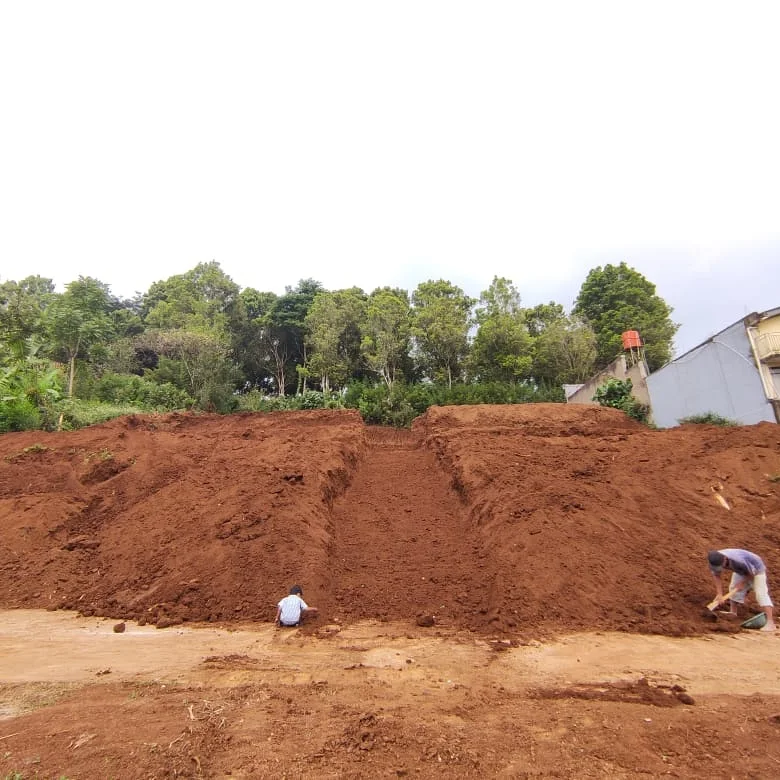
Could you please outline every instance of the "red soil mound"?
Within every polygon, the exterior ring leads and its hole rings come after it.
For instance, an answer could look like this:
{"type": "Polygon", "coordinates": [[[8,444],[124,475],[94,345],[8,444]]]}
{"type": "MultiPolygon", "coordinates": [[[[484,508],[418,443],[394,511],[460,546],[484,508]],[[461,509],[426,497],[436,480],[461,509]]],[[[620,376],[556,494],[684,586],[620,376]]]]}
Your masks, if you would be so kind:
{"type": "Polygon", "coordinates": [[[430,410],[415,426],[452,474],[500,572],[492,606],[509,626],[578,629],[606,628],[686,635],[713,627],[702,620],[702,607],[715,592],[704,558],[709,548],[746,547],[762,555],[771,573],[778,570],[780,534],[780,427],[769,423],[737,428],[690,426],[656,432],[629,420],[623,413],[603,408],[545,404],[529,406],[443,408],[430,410]]]}
{"type": "Polygon", "coordinates": [[[76,432],[8,434],[0,437],[0,607],[74,608],[85,613],[146,620],[162,626],[181,621],[273,620],[276,602],[295,581],[303,586],[307,601],[321,608],[321,620],[396,619],[537,634],[584,628],[683,634],[719,628],[702,620],[701,609],[714,591],[704,561],[708,548],[743,545],[763,555],[772,572],[777,570],[780,510],[780,428],[770,424],[739,428],[688,427],[654,432],[609,409],[544,405],[433,408],[408,433],[365,428],[356,412],[334,411],[217,416],[176,415],[131,417],[76,432]]]}
{"type": "Polygon", "coordinates": [[[0,604],[7,607],[38,606],[77,609],[84,613],[143,619],[161,624],[185,620],[273,619],[275,603],[294,581],[312,582],[309,572],[325,570],[330,521],[328,507],[333,496],[344,489],[361,451],[365,428],[357,412],[317,412],[259,415],[213,416],[175,415],[124,418],[79,431],[59,434],[25,433],[0,436],[0,527],[2,531],[0,604]]]}

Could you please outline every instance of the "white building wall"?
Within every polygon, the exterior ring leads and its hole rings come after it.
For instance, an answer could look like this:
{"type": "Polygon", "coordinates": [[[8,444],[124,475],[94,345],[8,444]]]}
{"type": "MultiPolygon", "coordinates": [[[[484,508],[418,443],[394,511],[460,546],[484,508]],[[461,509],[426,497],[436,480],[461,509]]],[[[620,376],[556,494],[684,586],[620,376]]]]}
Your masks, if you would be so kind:
{"type": "Polygon", "coordinates": [[[703,344],[651,374],[646,380],[651,401],[653,420],[661,428],[676,426],[681,418],[712,412],[743,424],[753,424],[762,421],[775,422],[774,412],[766,397],[744,326],[741,320],[703,344]]]}

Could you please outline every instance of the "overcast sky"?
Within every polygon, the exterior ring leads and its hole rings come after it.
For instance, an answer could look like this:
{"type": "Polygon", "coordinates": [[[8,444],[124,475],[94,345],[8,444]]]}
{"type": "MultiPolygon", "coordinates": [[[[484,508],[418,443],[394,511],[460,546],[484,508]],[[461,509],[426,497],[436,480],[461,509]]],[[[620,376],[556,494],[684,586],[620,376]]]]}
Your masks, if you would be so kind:
{"type": "Polygon", "coordinates": [[[625,260],[655,284],[681,324],[677,352],[685,351],[747,313],[780,306],[780,47],[778,2],[465,2],[304,2],[110,2],[7,0],[0,9],[0,281],[41,273],[61,286],[81,275],[95,276],[123,297],[147,289],[151,283],[215,259],[239,286],[279,292],[311,276],[330,289],[392,285],[411,289],[426,279],[448,279],[476,298],[496,274],[513,280],[527,306],[553,299],[569,308],[590,268],[625,260]]]}

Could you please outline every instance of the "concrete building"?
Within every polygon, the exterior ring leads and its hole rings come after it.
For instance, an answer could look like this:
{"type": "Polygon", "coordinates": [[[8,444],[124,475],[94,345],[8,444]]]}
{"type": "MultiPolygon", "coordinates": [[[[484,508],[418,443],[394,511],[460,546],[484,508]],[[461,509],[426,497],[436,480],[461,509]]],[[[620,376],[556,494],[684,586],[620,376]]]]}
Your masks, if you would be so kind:
{"type": "Polygon", "coordinates": [[[675,426],[682,418],[711,412],[743,424],[753,424],[763,421],[780,422],[780,307],[760,314],[754,313],[736,322],[648,376],[646,381],[654,423],[662,428],[675,426]]]}

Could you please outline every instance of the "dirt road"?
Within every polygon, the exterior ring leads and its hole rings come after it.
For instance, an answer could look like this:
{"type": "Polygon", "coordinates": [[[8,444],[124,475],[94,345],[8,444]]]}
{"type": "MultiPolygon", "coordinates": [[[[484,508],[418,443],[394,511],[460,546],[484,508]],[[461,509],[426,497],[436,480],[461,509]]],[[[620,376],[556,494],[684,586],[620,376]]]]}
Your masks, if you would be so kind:
{"type": "Polygon", "coordinates": [[[704,776],[772,777],[780,759],[776,736],[780,725],[780,682],[777,638],[757,633],[694,639],[607,633],[566,635],[553,642],[514,646],[506,642],[452,630],[431,631],[390,622],[364,622],[340,628],[321,626],[314,634],[272,628],[154,628],[128,623],[123,634],[112,631],[116,622],[60,612],[16,611],[0,613],[0,706],[3,749],[0,770],[28,777],[301,777],[436,776],[571,777],[704,776]]]}

